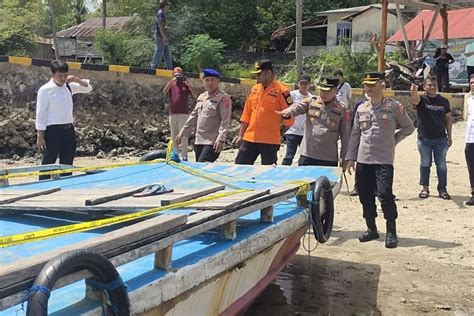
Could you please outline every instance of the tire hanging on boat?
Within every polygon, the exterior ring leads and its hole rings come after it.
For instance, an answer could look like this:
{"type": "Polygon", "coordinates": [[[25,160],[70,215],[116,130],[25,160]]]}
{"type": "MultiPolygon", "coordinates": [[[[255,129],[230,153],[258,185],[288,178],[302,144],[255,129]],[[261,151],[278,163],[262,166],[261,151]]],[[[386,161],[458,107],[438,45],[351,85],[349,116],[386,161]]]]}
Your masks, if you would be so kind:
{"type": "Polygon", "coordinates": [[[126,286],[122,281],[118,272],[112,263],[103,255],[87,250],[77,250],[64,253],[56,257],[47,263],[38,275],[33,285],[32,289],[41,289],[33,291],[29,296],[27,306],[27,316],[44,316],[48,315],[48,303],[49,295],[58,279],[62,277],[81,270],[87,270],[93,275],[92,280],[95,284],[104,285],[105,290],[110,301],[114,315],[121,316],[130,315],[130,305],[126,286]]]}
{"type": "Polygon", "coordinates": [[[166,157],[166,150],[156,150],[145,154],[141,157],[139,161],[143,162],[146,161],[151,161],[157,159],[165,159],[166,157]]]}
{"type": "Polygon", "coordinates": [[[313,231],[316,239],[321,243],[327,242],[330,237],[332,231],[334,216],[334,200],[330,182],[328,178],[324,176],[322,176],[317,179],[312,192],[311,191],[310,208],[312,220],[313,231]]]}

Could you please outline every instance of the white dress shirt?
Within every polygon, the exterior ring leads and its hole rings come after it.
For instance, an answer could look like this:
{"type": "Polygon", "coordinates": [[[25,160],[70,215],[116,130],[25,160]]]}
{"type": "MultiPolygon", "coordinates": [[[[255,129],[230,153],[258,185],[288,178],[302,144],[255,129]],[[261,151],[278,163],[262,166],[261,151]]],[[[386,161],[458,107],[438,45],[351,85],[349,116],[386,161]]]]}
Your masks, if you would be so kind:
{"type": "Polygon", "coordinates": [[[345,82],[341,83],[343,84],[338,85],[336,99],[341,103],[343,103],[344,108],[349,108],[350,103],[352,96],[352,89],[349,83],[345,82]]]}
{"type": "Polygon", "coordinates": [[[469,98],[467,100],[467,119],[466,138],[466,143],[474,143],[474,96],[472,93],[469,98]]]}
{"type": "Polygon", "coordinates": [[[72,95],[79,93],[88,93],[92,91],[92,87],[89,82],[89,80],[82,80],[87,82],[88,86],[84,87],[77,83],[73,82],[69,84],[71,90],[70,92],[66,85],[58,86],[52,78],[50,81],[41,87],[38,91],[36,109],[36,129],[42,131],[46,130],[47,126],[52,125],[74,123],[73,112],[73,102],[72,95]]]}
{"type": "MultiPolygon", "coordinates": [[[[293,125],[286,131],[285,135],[294,135],[303,136],[304,134],[306,118],[306,114],[300,114],[295,117],[295,121],[293,125]]],[[[295,103],[309,97],[313,97],[314,96],[310,93],[306,94],[308,95],[303,95],[298,91],[300,90],[294,90],[290,92],[292,98],[295,103]]]]}

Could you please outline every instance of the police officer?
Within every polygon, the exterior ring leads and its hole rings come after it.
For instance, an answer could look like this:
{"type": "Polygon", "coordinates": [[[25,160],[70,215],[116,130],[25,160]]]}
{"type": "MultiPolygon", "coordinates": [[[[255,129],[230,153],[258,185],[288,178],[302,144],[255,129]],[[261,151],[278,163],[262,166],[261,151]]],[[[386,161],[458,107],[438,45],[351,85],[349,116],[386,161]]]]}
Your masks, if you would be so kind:
{"type": "Polygon", "coordinates": [[[357,160],[356,174],[359,198],[363,208],[363,216],[366,221],[368,229],[359,238],[360,243],[379,238],[375,220],[377,216],[374,191],[377,191],[386,222],[387,231],[385,244],[386,248],[395,248],[398,244],[396,229],[397,208],[392,190],[394,171],[393,167],[395,147],[401,140],[413,133],[415,129],[413,123],[402,105],[398,101],[383,96],[385,74],[381,72],[367,72],[364,77],[365,91],[370,99],[359,107],[355,115],[354,123],[346,157],[347,163],[344,169],[348,169],[350,174],[357,160]],[[400,130],[395,132],[399,125],[400,130]]]}
{"type": "Polygon", "coordinates": [[[214,162],[218,157],[224,147],[227,131],[231,122],[232,102],[230,96],[228,95],[219,88],[220,77],[220,73],[213,69],[204,69],[202,74],[204,87],[206,91],[199,95],[195,108],[191,113],[187,121],[175,139],[176,143],[180,144],[182,137],[188,137],[195,129],[196,131],[194,148],[197,162],[214,162]]]}
{"type": "Polygon", "coordinates": [[[298,162],[300,166],[310,165],[323,166],[338,166],[338,139],[341,138],[341,159],[344,159],[348,142],[350,137],[351,119],[350,112],[345,110],[344,106],[336,99],[338,79],[331,77],[322,77],[318,85],[320,92],[320,96],[314,96],[303,100],[294,104],[288,108],[282,111],[276,112],[285,118],[293,117],[300,114],[306,114],[305,130],[300,151],[301,155],[298,162]]]}
{"type": "Polygon", "coordinates": [[[288,89],[285,85],[274,79],[273,67],[270,60],[263,60],[255,64],[255,70],[251,72],[257,75],[257,84],[252,87],[247,98],[240,121],[240,130],[235,142],[239,150],[238,154],[235,160],[235,164],[247,164],[252,165],[260,154],[262,165],[271,165],[277,163],[277,154],[281,141],[281,136],[294,124],[294,119],[283,120],[276,112],[283,110],[293,103],[292,98],[288,89]]]}

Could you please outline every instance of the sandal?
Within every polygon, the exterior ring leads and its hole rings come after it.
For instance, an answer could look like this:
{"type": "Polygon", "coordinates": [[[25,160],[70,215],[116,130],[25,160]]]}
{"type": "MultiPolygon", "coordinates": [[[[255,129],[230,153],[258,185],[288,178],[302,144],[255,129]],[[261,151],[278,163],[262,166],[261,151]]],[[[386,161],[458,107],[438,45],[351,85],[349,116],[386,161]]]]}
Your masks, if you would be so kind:
{"type": "Polygon", "coordinates": [[[419,198],[424,199],[428,198],[429,196],[429,192],[430,194],[429,190],[427,190],[423,189],[419,194],[419,198]]]}
{"type": "Polygon", "coordinates": [[[449,200],[451,199],[450,195],[446,192],[441,192],[439,193],[439,197],[440,197],[445,200],[449,200]]]}

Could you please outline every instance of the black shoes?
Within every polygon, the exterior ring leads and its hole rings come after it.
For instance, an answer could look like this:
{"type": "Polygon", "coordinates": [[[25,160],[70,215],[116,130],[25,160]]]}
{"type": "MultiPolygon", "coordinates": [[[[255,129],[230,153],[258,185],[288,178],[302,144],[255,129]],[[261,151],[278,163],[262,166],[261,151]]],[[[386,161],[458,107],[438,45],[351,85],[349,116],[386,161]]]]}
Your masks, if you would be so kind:
{"type": "Polygon", "coordinates": [[[358,238],[360,242],[367,242],[372,240],[377,239],[380,237],[377,231],[376,223],[375,222],[375,218],[366,218],[366,223],[368,228],[366,232],[365,232],[358,238]]]}
{"type": "Polygon", "coordinates": [[[363,233],[363,234],[358,237],[360,238],[358,238],[360,242],[367,242],[372,240],[377,239],[380,237],[376,229],[375,230],[369,229],[367,229],[367,231],[363,233]]]}
{"type": "Polygon", "coordinates": [[[353,196],[358,196],[359,195],[358,192],[357,188],[355,186],[351,193],[348,195],[353,196]]]}
{"type": "Polygon", "coordinates": [[[468,206],[474,206],[474,195],[472,195],[470,199],[468,201],[467,200],[465,204],[468,206]]]}
{"type": "MultiPolygon", "coordinates": [[[[398,240],[396,230],[396,221],[387,221],[386,224],[387,231],[386,235],[385,246],[387,248],[396,248],[398,245],[398,240]]],[[[367,227],[368,227],[367,231],[362,234],[358,238],[360,242],[366,242],[377,239],[380,237],[377,231],[377,228],[375,222],[375,218],[371,219],[366,219],[367,227]]],[[[474,200],[474,196],[472,199],[474,200]]]]}
{"type": "Polygon", "coordinates": [[[386,248],[396,248],[398,245],[398,240],[396,230],[396,222],[394,221],[391,222],[387,221],[386,225],[387,229],[386,238],[385,244],[386,248]]]}

